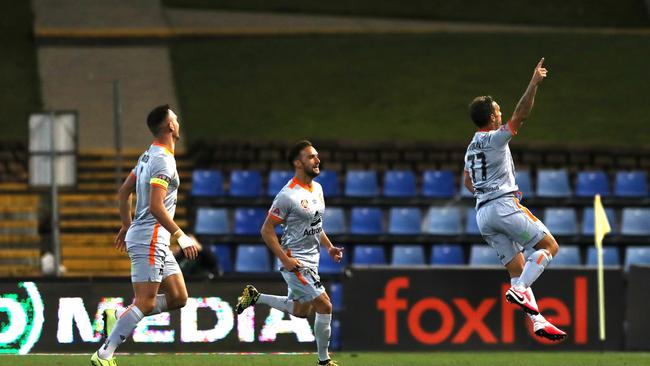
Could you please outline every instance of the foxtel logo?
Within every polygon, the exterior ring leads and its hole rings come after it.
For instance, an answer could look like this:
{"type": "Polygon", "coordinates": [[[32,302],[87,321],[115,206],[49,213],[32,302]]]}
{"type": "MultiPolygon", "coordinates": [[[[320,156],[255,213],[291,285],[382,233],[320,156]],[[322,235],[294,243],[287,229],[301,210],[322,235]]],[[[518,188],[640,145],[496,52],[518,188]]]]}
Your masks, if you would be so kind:
{"type": "MultiPolygon", "coordinates": [[[[406,298],[400,298],[397,293],[410,287],[409,277],[402,276],[390,279],[386,284],[383,298],[377,300],[377,310],[384,312],[384,343],[391,345],[398,345],[398,313],[404,311],[407,316],[406,326],[411,336],[420,343],[427,345],[434,345],[450,340],[452,344],[463,344],[475,333],[485,344],[494,344],[498,343],[509,344],[515,341],[514,319],[522,314],[519,308],[505,302],[502,295],[510,286],[506,284],[501,285],[501,293],[496,297],[483,298],[476,305],[472,305],[466,298],[454,298],[449,302],[437,297],[427,297],[410,304],[406,298]],[[437,312],[441,319],[440,326],[434,330],[424,329],[421,322],[422,315],[427,312],[437,312]],[[491,311],[499,311],[501,315],[501,334],[489,328],[484,319],[491,311]],[[455,317],[454,308],[462,314],[462,319],[455,317]]],[[[560,327],[572,326],[572,336],[575,344],[587,344],[587,279],[583,275],[574,278],[574,301],[573,318],[568,306],[561,299],[550,297],[541,298],[537,300],[540,311],[553,313],[553,323],[560,327]]],[[[554,342],[542,338],[534,337],[539,343],[550,344],[554,342]]],[[[528,333],[533,334],[530,328],[528,333]]]]}

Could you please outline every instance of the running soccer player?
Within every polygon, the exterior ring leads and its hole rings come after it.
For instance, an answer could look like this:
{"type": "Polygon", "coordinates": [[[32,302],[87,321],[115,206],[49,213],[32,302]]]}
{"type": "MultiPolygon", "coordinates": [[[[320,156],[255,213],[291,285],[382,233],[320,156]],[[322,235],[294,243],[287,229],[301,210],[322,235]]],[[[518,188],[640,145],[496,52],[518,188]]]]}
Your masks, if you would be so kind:
{"type": "Polygon", "coordinates": [[[180,137],[177,115],[166,104],[152,109],[147,118],[147,124],[154,136],[154,141],[147,151],[141,155],[135,167],[119,189],[119,209],[122,222],[122,226],[115,240],[115,247],[121,251],[126,250],[131,260],[131,279],[135,297],[133,303],[124,310],[107,309],[104,314],[105,326],[104,331],[106,338],[104,344],[91,356],[91,366],[106,366],[117,365],[113,356],[115,349],[130,336],[138,323],[143,317],[181,308],[185,305],[188,296],[183,276],[178,264],[169,248],[170,242],[179,245],[188,258],[193,259],[197,257],[197,248],[195,242],[183,232],[173,220],[176,206],[178,188],[180,183],[174,156],[175,143],[180,137]],[[137,198],[135,218],[131,218],[131,195],[135,191],[137,198]]]}
{"type": "Polygon", "coordinates": [[[259,293],[257,289],[250,284],[245,287],[235,310],[240,314],[248,307],[257,304],[264,304],[279,310],[288,312],[297,317],[306,318],[315,309],[314,331],[318,352],[318,365],[338,366],[330,357],[328,351],[329,341],[331,332],[332,306],[330,299],[320,281],[318,270],[320,254],[320,245],[324,246],[330,257],[338,263],[342,258],[344,249],[333,246],[323,229],[322,220],[325,206],[322,187],[312,179],[320,174],[318,153],[309,141],[301,141],[290,150],[288,159],[296,174],[276,196],[261,229],[261,235],[266,244],[282,263],[281,273],[288,286],[288,296],[277,296],[259,293]],[[284,230],[280,243],[275,232],[276,225],[281,225],[284,230]]]}
{"type": "Polygon", "coordinates": [[[515,181],[515,169],[508,143],[529,116],[534,103],[534,99],[539,85],[547,75],[547,69],[543,67],[544,57],[536,66],[531,80],[525,92],[519,101],[511,118],[504,126],[502,123],[500,106],[489,96],[476,97],[469,106],[470,117],[478,128],[467,149],[465,157],[464,186],[476,197],[477,221],[482,236],[491,247],[495,249],[498,257],[510,274],[511,288],[504,294],[507,301],[521,307],[530,317],[536,335],[552,340],[561,340],[566,337],[566,333],[557,328],[542,316],[539,312],[531,286],[558,252],[559,247],[556,241],[545,225],[520,203],[521,194],[515,181]],[[522,253],[526,248],[533,251],[525,261],[522,253]]]}

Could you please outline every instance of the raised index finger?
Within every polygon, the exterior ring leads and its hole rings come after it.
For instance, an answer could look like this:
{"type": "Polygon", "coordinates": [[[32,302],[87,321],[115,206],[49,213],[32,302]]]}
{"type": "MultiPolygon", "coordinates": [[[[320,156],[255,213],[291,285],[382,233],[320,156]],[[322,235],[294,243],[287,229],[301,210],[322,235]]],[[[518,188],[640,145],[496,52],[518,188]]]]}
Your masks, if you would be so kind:
{"type": "Polygon", "coordinates": [[[541,68],[545,59],[543,56],[538,63],[537,66],[537,68],[541,68]]]}

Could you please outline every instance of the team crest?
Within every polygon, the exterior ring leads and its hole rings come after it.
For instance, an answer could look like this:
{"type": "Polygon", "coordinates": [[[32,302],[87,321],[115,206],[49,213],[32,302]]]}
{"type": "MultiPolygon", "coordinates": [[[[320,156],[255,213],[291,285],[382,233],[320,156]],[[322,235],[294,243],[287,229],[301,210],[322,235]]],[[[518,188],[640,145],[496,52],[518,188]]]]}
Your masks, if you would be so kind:
{"type": "Polygon", "coordinates": [[[301,200],[301,202],[300,203],[303,208],[306,209],[309,207],[309,204],[307,200],[301,200]]]}

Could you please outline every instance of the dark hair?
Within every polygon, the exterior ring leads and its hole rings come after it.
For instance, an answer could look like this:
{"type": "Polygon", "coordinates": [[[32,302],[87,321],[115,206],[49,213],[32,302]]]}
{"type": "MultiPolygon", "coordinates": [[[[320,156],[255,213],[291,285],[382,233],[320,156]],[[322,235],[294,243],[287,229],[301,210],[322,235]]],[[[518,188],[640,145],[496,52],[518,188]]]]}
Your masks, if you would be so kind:
{"type": "Polygon", "coordinates": [[[289,150],[288,155],[288,162],[293,168],[293,162],[297,159],[298,159],[300,152],[307,147],[313,146],[311,142],[307,140],[303,140],[298,142],[289,150]]]}
{"type": "Polygon", "coordinates": [[[161,124],[165,121],[168,115],[169,109],[170,109],[169,104],[164,104],[166,105],[161,105],[156,107],[148,114],[147,119],[147,125],[151,132],[155,135],[157,135],[160,129],[161,124]]]}
{"type": "Polygon", "coordinates": [[[472,101],[469,106],[469,113],[472,120],[474,124],[480,128],[487,126],[494,111],[493,105],[494,99],[490,96],[478,96],[472,101]]]}

